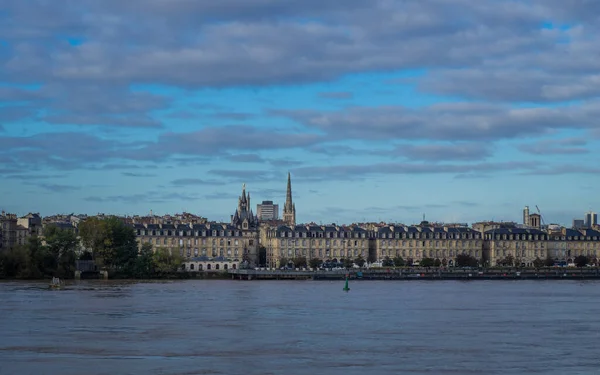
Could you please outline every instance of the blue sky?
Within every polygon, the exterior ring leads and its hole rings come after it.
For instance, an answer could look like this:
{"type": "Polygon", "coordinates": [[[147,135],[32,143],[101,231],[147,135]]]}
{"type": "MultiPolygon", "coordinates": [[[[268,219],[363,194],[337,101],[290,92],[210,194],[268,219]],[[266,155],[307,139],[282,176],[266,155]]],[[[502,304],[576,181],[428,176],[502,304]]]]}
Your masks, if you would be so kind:
{"type": "Polygon", "coordinates": [[[600,2],[570,2],[562,0],[502,0],[334,1],[222,0],[218,2],[172,0],[93,0],[6,0],[0,12],[0,208],[10,212],[130,214],[192,212],[216,220],[228,220],[236,206],[242,183],[246,183],[254,204],[271,199],[283,205],[287,172],[291,172],[299,222],[346,223],[361,221],[420,222],[424,213],[429,221],[470,222],[485,220],[520,220],[523,206],[539,206],[546,222],[568,224],[589,209],[599,211],[600,67],[596,59],[600,51],[600,2]]]}

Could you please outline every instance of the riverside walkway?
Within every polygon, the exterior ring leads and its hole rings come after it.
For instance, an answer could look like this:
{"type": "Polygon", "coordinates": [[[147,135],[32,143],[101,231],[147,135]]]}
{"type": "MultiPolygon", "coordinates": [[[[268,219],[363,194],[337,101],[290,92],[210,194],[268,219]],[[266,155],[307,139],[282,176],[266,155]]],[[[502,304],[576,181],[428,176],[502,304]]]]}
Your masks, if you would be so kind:
{"type": "Polygon", "coordinates": [[[352,280],[537,280],[565,280],[600,279],[600,269],[596,268],[557,268],[533,269],[462,269],[458,268],[442,269],[400,268],[394,268],[334,270],[313,270],[307,269],[285,270],[251,269],[240,269],[227,271],[233,279],[246,280],[338,280],[345,279],[346,275],[352,280]]]}

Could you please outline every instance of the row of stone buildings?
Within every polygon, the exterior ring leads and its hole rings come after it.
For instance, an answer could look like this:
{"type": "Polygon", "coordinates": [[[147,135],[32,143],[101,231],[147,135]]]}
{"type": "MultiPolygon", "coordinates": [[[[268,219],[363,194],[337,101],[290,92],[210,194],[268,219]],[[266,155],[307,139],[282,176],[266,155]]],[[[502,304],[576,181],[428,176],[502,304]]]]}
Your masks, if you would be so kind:
{"type": "MultiPolygon", "coordinates": [[[[197,270],[235,268],[245,261],[252,265],[264,264],[268,267],[280,267],[282,259],[317,258],[324,261],[339,262],[343,259],[361,257],[370,262],[376,262],[388,257],[401,257],[409,263],[417,264],[423,258],[439,259],[442,264],[454,265],[459,254],[470,255],[491,266],[502,263],[508,256],[525,265],[530,265],[537,259],[549,258],[570,263],[579,254],[594,259],[600,255],[600,232],[594,229],[541,228],[539,214],[527,215],[526,225],[486,222],[474,224],[470,227],[463,225],[441,225],[424,222],[418,225],[404,225],[370,224],[343,226],[334,225],[296,224],[296,210],[292,198],[291,179],[288,173],[286,197],[282,221],[260,222],[252,211],[250,195],[244,185],[235,211],[229,223],[209,223],[203,218],[189,215],[171,220],[148,217],[122,218],[135,229],[140,247],[145,243],[179,252],[186,260],[186,268],[197,270]]],[[[0,246],[5,248],[25,243],[26,236],[42,233],[42,220],[38,214],[29,214],[22,218],[3,213],[0,217],[0,246]]],[[[56,225],[75,228],[83,218],[71,216],[68,222],[52,222],[56,225]]]]}

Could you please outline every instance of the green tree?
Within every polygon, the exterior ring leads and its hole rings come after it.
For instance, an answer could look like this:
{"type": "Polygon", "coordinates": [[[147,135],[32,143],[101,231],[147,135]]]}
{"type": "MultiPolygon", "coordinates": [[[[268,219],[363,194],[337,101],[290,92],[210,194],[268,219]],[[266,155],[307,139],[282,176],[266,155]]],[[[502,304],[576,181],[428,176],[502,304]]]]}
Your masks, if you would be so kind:
{"type": "Polygon", "coordinates": [[[293,262],[295,268],[302,268],[307,267],[307,261],[306,257],[302,256],[298,256],[300,257],[293,258],[292,262],[293,262]]]}
{"type": "Polygon", "coordinates": [[[365,265],[366,261],[365,260],[362,256],[363,255],[359,255],[354,259],[354,263],[360,267],[361,268],[365,265]]]}
{"type": "Polygon", "coordinates": [[[545,262],[541,259],[538,257],[536,257],[536,258],[533,262],[534,267],[537,268],[541,268],[543,267],[545,262]]]}
{"type": "Polygon", "coordinates": [[[394,262],[392,260],[389,256],[387,256],[383,259],[382,264],[382,266],[385,267],[392,267],[394,266],[394,262]]]}
{"type": "Polygon", "coordinates": [[[282,267],[287,267],[290,261],[289,259],[285,257],[281,257],[279,261],[279,266],[282,267]]]}
{"type": "Polygon", "coordinates": [[[28,249],[24,246],[19,246],[10,248],[0,252],[0,278],[15,278],[21,275],[24,275],[28,273],[27,269],[28,259],[28,249]]]}
{"type": "Polygon", "coordinates": [[[501,262],[503,266],[511,267],[515,264],[515,260],[513,256],[510,254],[504,258],[501,262]]]}
{"type": "Polygon", "coordinates": [[[319,268],[322,263],[322,261],[318,258],[311,258],[309,262],[310,269],[311,268],[315,269],[319,268]]]}
{"type": "Polygon", "coordinates": [[[578,255],[580,256],[575,257],[574,262],[577,267],[582,268],[580,267],[584,267],[589,263],[589,259],[587,256],[583,255],[578,255]]]}
{"type": "Polygon", "coordinates": [[[79,226],[79,234],[84,247],[88,250],[92,252],[93,257],[101,263],[102,263],[102,257],[108,254],[108,258],[112,259],[112,251],[105,254],[105,247],[110,246],[109,232],[106,220],[100,219],[95,217],[91,217],[82,222],[79,226]]]}
{"type": "Polygon", "coordinates": [[[554,260],[549,256],[551,255],[548,255],[544,262],[545,266],[548,267],[552,267],[554,264],[554,260]]]}
{"type": "Polygon", "coordinates": [[[141,248],[140,253],[136,261],[134,272],[134,277],[139,278],[149,278],[154,277],[156,273],[153,248],[152,244],[148,243],[144,243],[141,248]]]}
{"type": "Polygon", "coordinates": [[[153,258],[155,273],[159,276],[164,276],[177,272],[183,262],[183,258],[178,253],[162,247],[159,247],[154,251],[153,258]]]}
{"type": "Polygon", "coordinates": [[[434,262],[434,266],[436,267],[440,267],[442,264],[442,263],[439,258],[436,258],[434,262]]]}
{"type": "Polygon", "coordinates": [[[352,258],[348,257],[349,258],[343,258],[342,261],[344,268],[346,268],[348,269],[353,267],[354,262],[352,258]]]}
{"type": "Polygon", "coordinates": [[[478,267],[479,263],[477,259],[474,257],[467,254],[459,254],[456,258],[456,265],[459,267],[478,267]]]}
{"type": "Polygon", "coordinates": [[[420,262],[420,266],[425,267],[430,267],[434,266],[435,261],[433,260],[435,259],[431,258],[425,257],[426,258],[422,258],[420,262]]]}
{"type": "Polygon", "coordinates": [[[445,258],[443,258],[441,262],[441,264],[443,267],[447,267],[448,263],[448,260],[445,258]]]}
{"type": "Polygon", "coordinates": [[[395,267],[402,267],[406,265],[405,261],[401,256],[397,255],[393,260],[393,263],[395,267]]]}
{"type": "Polygon", "coordinates": [[[47,250],[54,261],[55,275],[62,278],[71,278],[74,276],[75,268],[76,253],[79,246],[79,240],[73,231],[68,230],[64,230],[55,225],[50,225],[45,228],[44,233],[47,250]]]}

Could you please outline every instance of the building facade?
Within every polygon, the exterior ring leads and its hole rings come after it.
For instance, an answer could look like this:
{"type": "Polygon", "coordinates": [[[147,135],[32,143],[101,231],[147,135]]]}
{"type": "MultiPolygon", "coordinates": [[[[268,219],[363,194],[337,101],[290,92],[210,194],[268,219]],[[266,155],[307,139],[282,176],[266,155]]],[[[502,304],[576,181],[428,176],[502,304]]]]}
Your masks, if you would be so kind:
{"type": "Polygon", "coordinates": [[[172,252],[178,252],[185,260],[185,266],[187,270],[195,271],[200,270],[220,270],[239,267],[239,265],[245,262],[250,265],[256,264],[258,260],[258,221],[250,208],[250,194],[246,194],[244,185],[242,193],[238,200],[238,206],[235,212],[231,217],[231,223],[181,224],[133,224],[140,248],[145,243],[152,244],[154,248],[161,247],[168,249],[172,252]]]}
{"type": "Polygon", "coordinates": [[[0,214],[0,231],[2,231],[2,248],[6,249],[15,247],[18,243],[18,222],[17,215],[8,213],[2,211],[0,214]]]}
{"type": "Polygon", "coordinates": [[[328,226],[306,225],[287,226],[283,225],[278,227],[264,228],[263,233],[263,245],[266,249],[266,257],[267,267],[277,268],[282,266],[281,259],[292,260],[296,258],[303,257],[307,259],[317,258],[323,261],[338,262],[345,258],[354,258],[361,256],[366,260],[370,257],[376,257],[376,251],[373,240],[375,233],[356,226],[345,227],[341,226],[328,226]]]}
{"type": "Polygon", "coordinates": [[[279,205],[272,202],[274,201],[263,201],[262,203],[257,205],[257,214],[258,220],[262,222],[266,221],[279,220],[279,205]]]}
{"type": "Polygon", "coordinates": [[[483,241],[481,233],[473,229],[466,227],[430,226],[426,223],[416,226],[393,226],[378,228],[375,235],[377,254],[377,259],[381,260],[387,257],[393,258],[402,257],[408,265],[417,264],[424,258],[432,258],[439,261],[443,265],[454,266],[457,256],[462,254],[469,255],[478,259],[482,259],[483,241]]]}

